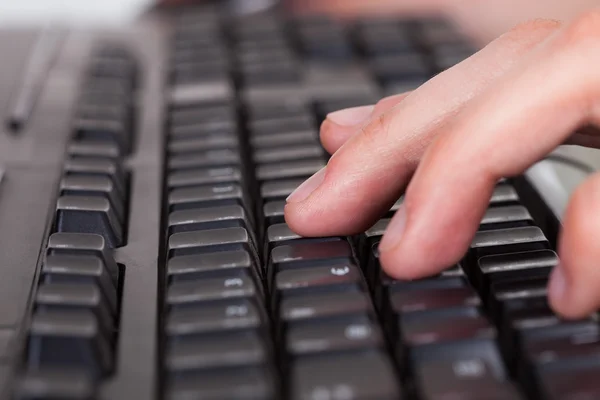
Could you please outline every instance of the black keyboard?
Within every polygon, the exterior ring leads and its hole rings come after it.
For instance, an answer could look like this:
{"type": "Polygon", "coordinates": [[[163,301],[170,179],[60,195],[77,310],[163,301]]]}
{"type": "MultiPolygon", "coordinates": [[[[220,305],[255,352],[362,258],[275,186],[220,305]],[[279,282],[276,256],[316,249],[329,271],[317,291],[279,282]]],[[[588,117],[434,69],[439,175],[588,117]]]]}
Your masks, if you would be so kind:
{"type": "Polygon", "coordinates": [[[203,8],[172,13],[160,12],[144,16],[132,30],[87,32],[0,31],[0,53],[13,55],[0,72],[0,93],[5,91],[7,128],[0,136],[0,271],[0,399],[37,400],[163,399],[174,400],[417,400],[600,399],[600,327],[596,318],[564,322],[550,310],[545,293],[550,270],[559,262],[555,249],[561,207],[541,189],[548,188],[528,175],[499,181],[488,208],[465,259],[435,277],[403,282],[387,277],[379,265],[377,246],[401,199],[368,232],[352,237],[304,238],[291,231],[284,219],[285,198],[304,180],[327,164],[328,156],[319,143],[319,125],[330,111],[373,103],[383,96],[410,90],[474,53],[477,49],[443,18],[375,18],[342,23],[322,16],[291,16],[274,12],[240,17],[203,8]]]}

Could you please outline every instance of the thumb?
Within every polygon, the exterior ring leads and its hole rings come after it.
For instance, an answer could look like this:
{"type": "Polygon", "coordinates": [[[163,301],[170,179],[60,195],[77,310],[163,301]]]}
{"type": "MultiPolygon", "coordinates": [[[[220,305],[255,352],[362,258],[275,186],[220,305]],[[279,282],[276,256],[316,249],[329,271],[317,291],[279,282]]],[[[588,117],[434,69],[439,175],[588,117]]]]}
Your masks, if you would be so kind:
{"type": "Polygon", "coordinates": [[[561,263],[552,273],[549,288],[549,300],[551,305],[556,312],[568,318],[579,318],[587,316],[597,310],[600,306],[600,243],[598,239],[600,235],[600,174],[596,174],[586,180],[574,193],[565,214],[559,248],[561,263]]]}

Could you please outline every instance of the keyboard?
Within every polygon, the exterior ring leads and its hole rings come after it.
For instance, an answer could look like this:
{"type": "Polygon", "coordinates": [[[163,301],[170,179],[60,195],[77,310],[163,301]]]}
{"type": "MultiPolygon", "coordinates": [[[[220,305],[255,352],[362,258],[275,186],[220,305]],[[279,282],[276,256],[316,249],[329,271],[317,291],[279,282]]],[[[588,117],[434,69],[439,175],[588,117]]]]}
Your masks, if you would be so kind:
{"type": "Polygon", "coordinates": [[[0,133],[0,399],[35,400],[163,399],[168,400],[415,400],[600,399],[600,327],[596,316],[577,321],[563,321],[548,308],[546,286],[551,269],[557,265],[556,239],[565,205],[574,186],[600,167],[597,151],[563,147],[522,175],[498,182],[481,225],[462,261],[436,276],[410,281],[391,280],[379,266],[377,246],[401,199],[366,232],[352,237],[303,238],[291,231],[284,219],[285,198],[305,179],[325,166],[329,157],[319,143],[319,126],[328,113],[342,108],[375,103],[380,97],[413,89],[478,50],[458,29],[440,17],[402,18],[381,17],[342,22],[322,16],[293,16],[274,10],[242,16],[207,7],[147,13],[129,26],[106,29],[44,29],[17,27],[0,29],[0,115],[6,122],[0,133]]]}

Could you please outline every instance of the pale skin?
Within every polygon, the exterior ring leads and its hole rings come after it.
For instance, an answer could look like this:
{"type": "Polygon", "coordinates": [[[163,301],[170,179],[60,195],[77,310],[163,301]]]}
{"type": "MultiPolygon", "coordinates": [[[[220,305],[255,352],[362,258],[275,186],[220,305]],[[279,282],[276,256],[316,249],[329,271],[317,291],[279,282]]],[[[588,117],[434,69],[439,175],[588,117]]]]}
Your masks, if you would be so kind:
{"type": "MultiPolygon", "coordinates": [[[[332,155],[327,167],[310,178],[289,197],[285,210],[286,220],[292,229],[303,236],[319,236],[356,234],[369,227],[405,192],[404,204],[393,218],[380,244],[380,260],[386,272],[397,279],[414,279],[434,274],[458,262],[467,250],[487,206],[494,186],[501,177],[518,175],[563,143],[600,148],[600,89],[600,0],[551,0],[541,1],[507,0],[433,0],[429,1],[383,0],[376,2],[360,0],[301,0],[293,5],[300,10],[334,12],[340,15],[387,11],[412,13],[437,9],[463,24],[465,30],[487,45],[472,57],[439,75],[414,91],[384,99],[375,105],[339,111],[329,115],[321,128],[321,142],[332,155]]],[[[564,218],[558,247],[561,263],[552,273],[549,285],[549,301],[555,311],[567,318],[582,318],[597,310],[600,306],[600,173],[587,179],[572,196],[564,218]]]]}

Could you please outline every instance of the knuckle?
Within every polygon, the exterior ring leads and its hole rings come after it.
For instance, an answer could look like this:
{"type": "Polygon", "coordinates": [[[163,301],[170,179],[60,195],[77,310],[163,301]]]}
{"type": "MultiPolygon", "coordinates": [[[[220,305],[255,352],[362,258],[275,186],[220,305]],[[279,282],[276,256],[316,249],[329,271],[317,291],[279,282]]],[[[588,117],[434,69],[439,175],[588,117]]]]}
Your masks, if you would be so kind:
{"type": "Polygon", "coordinates": [[[374,118],[367,124],[361,128],[360,134],[367,140],[383,135],[387,134],[389,127],[391,118],[390,114],[386,112],[379,115],[374,118]]]}

